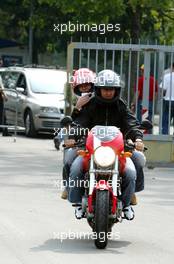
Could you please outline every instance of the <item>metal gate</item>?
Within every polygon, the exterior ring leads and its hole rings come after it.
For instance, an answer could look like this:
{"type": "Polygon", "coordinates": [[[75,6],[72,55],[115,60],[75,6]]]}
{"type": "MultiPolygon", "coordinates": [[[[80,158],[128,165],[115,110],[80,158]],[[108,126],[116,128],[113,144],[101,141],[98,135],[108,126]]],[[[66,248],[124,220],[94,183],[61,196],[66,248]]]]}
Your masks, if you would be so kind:
{"type": "MultiPolygon", "coordinates": [[[[151,103],[151,107],[152,115],[151,119],[154,125],[153,131],[149,134],[161,135],[160,138],[162,137],[162,130],[163,108],[164,101],[163,94],[163,86],[164,74],[169,71],[171,75],[170,89],[174,88],[174,79],[172,83],[172,65],[174,61],[174,45],[170,46],[159,45],[125,44],[107,43],[71,42],[68,47],[67,65],[68,79],[69,83],[74,69],[85,67],[89,68],[97,73],[101,70],[106,69],[110,69],[116,71],[121,77],[125,84],[121,95],[127,102],[128,106],[131,107],[131,104],[134,100],[135,106],[135,114],[137,117],[139,104],[138,93],[139,89],[140,67],[144,65],[143,89],[142,106],[142,117],[149,114],[150,105],[149,102],[149,92],[150,78],[153,77],[155,81],[153,83],[153,99],[151,103]],[[158,88],[156,93],[155,82],[157,82],[158,88]]],[[[172,124],[170,121],[168,127],[168,135],[172,135],[174,131],[173,127],[174,125],[174,119],[172,124]]],[[[171,120],[171,100],[170,100],[168,116],[169,120],[171,120]]],[[[71,95],[66,99],[69,104],[71,103],[71,95]]],[[[70,93],[69,88],[68,92],[70,93]]]]}

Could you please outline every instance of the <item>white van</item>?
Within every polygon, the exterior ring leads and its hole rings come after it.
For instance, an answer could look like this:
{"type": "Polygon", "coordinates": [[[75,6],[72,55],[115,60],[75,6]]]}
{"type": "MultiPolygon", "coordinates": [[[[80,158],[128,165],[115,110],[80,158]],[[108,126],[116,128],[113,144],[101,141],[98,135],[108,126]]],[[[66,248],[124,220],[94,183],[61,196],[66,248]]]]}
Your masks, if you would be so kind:
{"type": "Polygon", "coordinates": [[[7,124],[15,125],[16,111],[17,113],[17,125],[20,126],[25,127],[26,136],[33,137],[39,132],[44,131],[51,132],[56,128],[60,127],[60,121],[64,114],[65,99],[64,98],[64,89],[66,84],[67,78],[66,71],[53,69],[43,68],[10,67],[1,73],[2,79],[9,100],[5,103],[5,110],[6,114],[7,124]]]}

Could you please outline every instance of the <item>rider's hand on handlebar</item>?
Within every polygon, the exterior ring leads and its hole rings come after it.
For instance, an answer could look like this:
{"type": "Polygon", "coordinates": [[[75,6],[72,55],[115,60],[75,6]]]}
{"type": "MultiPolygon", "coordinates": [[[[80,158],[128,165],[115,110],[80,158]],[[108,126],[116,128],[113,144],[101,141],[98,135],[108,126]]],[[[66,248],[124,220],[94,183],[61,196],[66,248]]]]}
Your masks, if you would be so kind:
{"type": "Polygon", "coordinates": [[[133,141],[130,139],[128,139],[127,142],[129,145],[134,145],[133,141]]]}
{"type": "Polygon", "coordinates": [[[140,139],[136,139],[134,145],[135,143],[135,149],[139,151],[143,151],[144,149],[144,144],[142,140],[140,139]]]}
{"type": "Polygon", "coordinates": [[[64,141],[64,145],[67,147],[73,147],[75,143],[75,140],[73,139],[68,139],[64,141]]]}

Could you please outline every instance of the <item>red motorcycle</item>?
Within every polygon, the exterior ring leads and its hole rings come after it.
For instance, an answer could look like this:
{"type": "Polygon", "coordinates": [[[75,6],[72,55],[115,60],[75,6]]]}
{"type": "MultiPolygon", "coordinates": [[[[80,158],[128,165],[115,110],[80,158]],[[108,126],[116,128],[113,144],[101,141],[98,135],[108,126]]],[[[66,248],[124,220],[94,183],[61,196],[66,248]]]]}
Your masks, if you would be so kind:
{"type": "MultiPolygon", "coordinates": [[[[83,156],[83,166],[85,177],[83,188],[85,189],[82,201],[83,218],[86,218],[95,235],[95,244],[98,249],[103,249],[107,246],[108,238],[112,231],[112,227],[115,223],[122,222],[123,217],[122,208],[122,202],[119,197],[121,196],[121,184],[126,162],[126,157],[131,157],[132,153],[131,152],[135,146],[131,144],[125,144],[121,131],[116,126],[94,126],[85,138],[85,145],[83,137],[77,142],[76,146],[85,146],[85,148],[78,151],[78,155],[83,156]],[[125,151],[127,147],[127,151],[125,151]]],[[[152,127],[151,123],[147,119],[140,127],[140,129],[148,129],[152,127]]]]}
{"type": "Polygon", "coordinates": [[[124,151],[124,142],[122,133],[117,127],[111,126],[95,126],[87,135],[85,150],[79,150],[78,154],[83,156],[83,165],[85,176],[85,180],[84,185],[85,189],[85,193],[82,200],[82,207],[84,218],[85,216],[95,235],[95,243],[96,247],[102,249],[106,247],[109,235],[114,224],[122,221],[122,203],[119,198],[121,194],[121,177],[124,171],[126,161],[126,157],[130,157],[132,153],[124,151]]]}

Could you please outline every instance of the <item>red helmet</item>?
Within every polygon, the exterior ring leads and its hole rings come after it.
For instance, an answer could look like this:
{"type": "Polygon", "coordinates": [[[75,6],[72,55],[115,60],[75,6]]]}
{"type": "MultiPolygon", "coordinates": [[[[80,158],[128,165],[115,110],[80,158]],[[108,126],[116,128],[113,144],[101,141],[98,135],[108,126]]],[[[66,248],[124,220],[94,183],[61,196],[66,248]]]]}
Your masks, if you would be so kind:
{"type": "Polygon", "coordinates": [[[93,91],[93,85],[95,80],[95,76],[94,72],[90,70],[87,68],[80,68],[82,69],[75,70],[73,77],[72,87],[75,94],[79,95],[81,94],[79,90],[79,85],[81,84],[90,83],[92,84],[90,92],[91,91],[93,91]]]}

